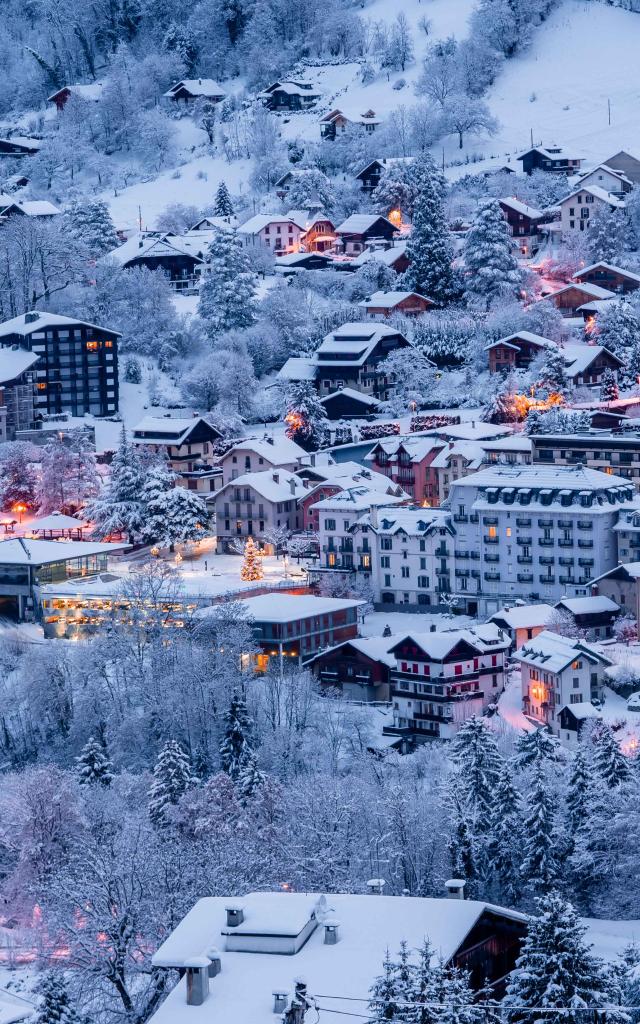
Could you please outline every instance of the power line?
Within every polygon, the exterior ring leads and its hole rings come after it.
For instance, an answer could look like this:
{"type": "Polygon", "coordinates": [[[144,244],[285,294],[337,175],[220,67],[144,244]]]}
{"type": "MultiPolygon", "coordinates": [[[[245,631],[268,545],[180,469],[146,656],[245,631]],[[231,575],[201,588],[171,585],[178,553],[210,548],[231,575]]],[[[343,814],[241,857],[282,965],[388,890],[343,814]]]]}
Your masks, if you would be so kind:
{"type": "MultiPolygon", "coordinates": [[[[469,1010],[493,1011],[497,1013],[504,1011],[556,1013],[561,1012],[575,1013],[580,1012],[601,1012],[640,1011],[640,1006],[614,1005],[568,1006],[561,1007],[555,1006],[530,1006],[511,1004],[506,1005],[494,1002],[480,1002],[467,1005],[459,1002],[441,1003],[430,1003],[419,1001],[394,1000],[395,1005],[402,1008],[420,1007],[447,1010],[465,1005],[469,1010]]],[[[372,1003],[371,997],[353,997],[338,995],[315,993],[313,998],[335,1000],[346,1002],[372,1003]]],[[[324,1008],[330,1012],[337,1013],[341,1011],[324,1008]]]]}

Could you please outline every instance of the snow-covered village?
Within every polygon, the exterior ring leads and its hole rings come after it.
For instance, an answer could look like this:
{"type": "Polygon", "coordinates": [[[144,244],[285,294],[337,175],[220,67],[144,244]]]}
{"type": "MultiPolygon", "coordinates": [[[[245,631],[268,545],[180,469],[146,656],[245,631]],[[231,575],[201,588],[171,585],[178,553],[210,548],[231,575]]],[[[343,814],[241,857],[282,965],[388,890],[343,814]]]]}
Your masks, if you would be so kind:
{"type": "Polygon", "coordinates": [[[3,0],[0,68],[0,1024],[640,1024],[640,0],[90,0],[3,0]]]}

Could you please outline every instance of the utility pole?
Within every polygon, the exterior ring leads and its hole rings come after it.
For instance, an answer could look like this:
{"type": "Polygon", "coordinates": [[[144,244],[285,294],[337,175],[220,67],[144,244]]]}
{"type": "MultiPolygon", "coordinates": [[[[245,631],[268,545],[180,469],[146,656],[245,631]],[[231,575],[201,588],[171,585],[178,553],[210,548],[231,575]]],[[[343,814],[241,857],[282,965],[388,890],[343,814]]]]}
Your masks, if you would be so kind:
{"type": "Polygon", "coordinates": [[[531,127],[530,132],[530,143],[532,149],[534,144],[533,141],[533,131],[531,127]]]}
{"type": "Polygon", "coordinates": [[[445,151],[443,146],[442,151],[442,172],[444,175],[445,167],[445,151]]]}
{"type": "Polygon", "coordinates": [[[138,210],[138,214],[139,230],[142,231],[142,222],[141,207],[139,204],[138,210]]]}
{"type": "Polygon", "coordinates": [[[610,98],[607,99],[608,115],[608,121],[609,127],[611,124],[611,103],[610,98]]]}

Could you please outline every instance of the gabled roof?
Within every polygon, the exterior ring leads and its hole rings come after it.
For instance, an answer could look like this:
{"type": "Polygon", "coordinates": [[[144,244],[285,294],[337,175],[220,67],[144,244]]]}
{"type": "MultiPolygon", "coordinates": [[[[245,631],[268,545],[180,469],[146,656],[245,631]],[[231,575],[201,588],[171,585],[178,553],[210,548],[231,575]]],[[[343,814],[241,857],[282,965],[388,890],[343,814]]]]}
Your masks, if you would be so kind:
{"type": "Polygon", "coordinates": [[[31,521],[28,525],[28,529],[32,532],[45,532],[57,530],[62,530],[67,531],[72,529],[76,530],[86,528],[89,524],[74,517],[56,511],[50,514],[31,521]]]}
{"type": "Polygon", "coordinates": [[[502,608],[490,617],[489,621],[495,623],[499,626],[503,624],[510,629],[533,628],[547,625],[554,612],[554,606],[544,603],[528,604],[516,605],[510,608],[502,608]]]}
{"type": "Polygon", "coordinates": [[[198,246],[195,240],[188,237],[153,231],[154,232],[140,232],[131,236],[125,243],[101,257],[101,261],[114,261],[123,267],[137,259],[153,259],[177,254],[189,256],[198,263],[205,262],[203,258],[192,250],[198,246]]]}
{"type": "Polygon", "coordinates": [[[65,85],[52,94],[47,99],[48,102],[54,101],[62,93],[67,92],[80,98],[85,100],[98,101],[101,97],[104,87],[104,83],[100,82],[92,82],[94,83],[65,85]]]}
{"type": "Polygon", "coordinates": [[[163,444],[180,445],[184,443],[196,427],[203,423],[212,431],[219,434],[217,430],[202,417],[198,416],[188,417],[162,417],[147,415],[133,429],[132,439],[134,443],[143,444],[163,444]]]}
{"type": "Polygon", "coordinates": [[[63,326],[61,327],[83,325],[98,330],[106,331],[119,337],[121,333],[111,329],[62,315],[45,311],[31,311],[0,324],[0,338],[15,334],[25,337],[50,327],[63,326]],[[25,318],[37,315],[35,320],[28,320],[25,318]]]}
{"type": "Polygon", "coordinates": [[[25,538],[13,538],[0,541],[0,564],[8,564],[26,566],[38,566],[99,554],[103,554],[122,550],[130,546],[126,543],[104,543],[84,541],[33,540],[25,538]]]}
{"type": "Polygon", "coordinates": [[[318,367],[314,360],[310,357],[289,357],[276,376],[282,380],[298,381],[303,380],[313,381],[317,377],[318,367]]]}
{"type": "Polygon", "coordinates": [[[397,660],[389,651],[400,638],[402,634],[396,634],[391,636],[381,637],[359,637],[348,640],[329,648],[325,649],[308,662],[309,666],[319,659],[348,647],[374,661],[380,662],[391,668],[395,666],[397,660]]]}
{"type": "Polygon", "coordinates": [[[398,260],[406,255],[407,240],[403,239],[399,239],[394,241],[390,247],[385,249],[375,249],[367,248],[352,260],[351,259],[350,267],[359,267],[372,260],[379,262],[387,266],[391,266],[398,260]]]}
{"type": "Polygon", "coordinates": [[[365,308],[374,307],[388,308],[392,309],[408,299],[415,298],[422,300],[431,305],[435,305],[434,301],[428,297],[414,291],[385,291],[381,290],[375,292],[365,300],[358,302],[358,305],[365,308]]]}
{"type": "Polygon", "coordinates": [[[23,136],[11,135],[1,139],[0,142],[7,143],[13,145],[30,152],[36,152],[41,148],[42,144],[41,140],[23,136]]]}
{"type": "Polygon", "coordinates": [[[560,713],[566,711],[573,715],[576,720],[580,721],[591,718],[602,718],[602,711],[594,706],[591,702],[582,701],[574,704],[564,705],[560,708],[560,713]]]}
{"type": "Polygon", "coordinates": [[[29,1018],[35,1013],[35,1005],[24,998],[3,988],[0,991],[0,1024],[16,1024],[29,1018]]]}
{"type": "Polygon", "coordinates": [[[580,277],[590,272],[601,268],[606,271],[619,275],[640,283],[640,275],[627,269],[622,268],[604,261],[600,261],[575,272],[572,276],[572,280],[576,280],[580,277]]]}
{"type": "MultiPolygon", "coordinates": [[[[273,594],[266,594],[242,600],[241,604],[250,617],[258,621],[264,621],[286,623],[294,620],[356,608],[367,602],[356,599],[343,599],[310,595],[298,595],[279,593],[275,599],[273,594]]],[[[209,609],[202,609],[203,615],[209,609]]]]}
{"type": "Polygon", "coordinates": [[[356,512],[366,512],[372,507],[390,507],[396,504],[402,504],[407,501],[409,496],[403,492],[396,496],[385,493],[381,488],[372,486],[369,481],[364,480],[353,486],[347,486],[338,493],[314,503],[313,508],[318,511],[329,511],[338,510],[356,512]]]}
{"type": "Polygon", "coordinates": [[[413,632],[406,634],[390,648],[390,652],[396,653],[399,646],[408,641],[412,642],[431,659],[439,661],[443,660],[459,647],[467,647],[473,654],[486,653],[487,651],[506,650],[510,645],[510,640],[506,637],[500,635],[499,627],[490,622],[476,628],[456,629],[432,632],[413,632]]]}
{"type": "Polygon", "coordinates": [[[561,672],[579,658],[583,657],[593,664],[612,665],[611,660],[606,657],[598,647],[581,639],[570,638],[545,630],[535,638],[526,642],[514,655],[516,659],[526,664],[556,673],[561,672]]]}
{"type": "Polygon", "coordinates": [[[206,78],[197,79],[182,80],[169,88],[163,95],[170,98],[182,88],[194,96],[200,96],[212,98],[217,97],[223,97],[227,94],[218,83],[212,79],[206,78]]]}
{"type": "Polygon", "coordinates": [[[560,205],[573,198],[580,193],[588,193],[616,209],[625,209],[625,202],[619,199],[602,187],[595,185],[585,185],[581,187],[577,186],[568,194],[557,201],[556,206],[560,205]]]}
{"type": "Polygon", "coordinates": [[[20,376],[33,366],[40,358],[38,354],[27,350],[16,347],[2,347],[0,350],[0,384],[5,384],[15,379],[20,376]]]}
{"type": "Polygon", "coordinates": [[[256,214],[239,226],[238,232],[244,234],[257,234],[266,227],[272,224],[285,224],[292,223],[301,230],[305,231],[307,227],[307,219],[301,216],[301,211],[290,211],[283,214],[256,214]]]}
{"type": "Polygon", "coordinates": [[[568,373],[572,376],[583,372],[590,367],[595,360],[604,352],[621,367],[623,363],[616,355],[602,346],[576,343],[569,343],[564,346],[563,350],[568,373]]]}
{"type": "Polygon", "coordinates": [[[362,234],[369,230],[376,224],[381,221],[396,233],[399,229],[383,216],[378,214],[352,214],[339,225],[335,229],[337,234],[362,234]]]}
{"type": "Polygon", "coordinates": [[[543,216],[543,212],[522,202],[515,197],[500,197],[499,203],[512,209],[513,211],[528,217],[533,220],[539,219],[543,216]]]}
{"type": "Polygon", "coordinates": [[[343,388],[332,392],[320,399],[320,403],[324,404],[341,396],[345,396],[349,399],[366,407],[373,411],[377,410],[382,404],[380,400],[348,387],[343,388]]]}
{"type": "Polygon", "coordinates": [[[613,298],[617,298],[616,293],[597,284],[588,282],[584,283],[573,281],[566,285],[544,297],[547,300],[552,300],[568,291],[577,290],[589,298],[601,300],[613,298]]]}
{"type": "Polygon", "coordinates": [[[355,178],[359,179],[366,174],[366,172],[377,166],[383,169],[397,165],[410,164],[415,161],[415,157],[411,156],[405,157],[389,157],[371,160],[368,164],[355,174],[355,178]]]}
{"type": "Polygon", "coordinates": [[[26,215],[31,217],[46,216],[53,216],[61,214],[61,210],[52,203],[46,200],[25,200],[23,201],[12,199],[10,203],[0,209],[0,215],[5,215],[13,209],[26,215]]]}
{"type": "Polygon", "coordinates": [[[560,147],[553,146],[548,148],[541,146],[533,146],[516,158],[522,160],[531,153],[537,152],[549,159],[554,160],[579,159],[575,157],[567,157],[565,151],[560,147]]]}
{"type": "Polygon", "coordinates": [[[583,180],[593,174],[600,170],[606,171],[611,175],[617,178],[622,182],[631,186],[633,183],[623,172],[612,167],[602,163],[591,169],[586,171],[580,171],[578,174],[580,180],[583,180]]]}
{"type": "Polygon", "coordinates": [[[640,561],[636,561],[618,565],[590,581],[590,585],[607,578],[612,579],[628,581],[640,579],[640,561]]]}
{"type": "Polygon", "coordinates": [[[399,337],[405,345],[410,345],[396,329],[374,321],[346,323],[324,337],[315,354],[318,371],[329,365],[347,366],[352,365],[363,365],[381,340],[386,337],[399,337]]]}
{"type": "Polygon", "coordinates": [[[279,436],[272,441],[267,438],[247,438],[239,441],[225,453],[223,461],[229,461],[233,454],[242,451],[252,452],[268,461],[272,466],[280,466],[291,463],[295,464],[307,455],[304,449],[295,442],[285,436],[279,436]]]}
{"type": "Polygon", "coordinates": [[[236,488],[250,488],[270,502],[279,502],[296,500],[303,496],[306,490],[304,482],[292,471],[281,468],[258,472],[248,472],[230,481],[216,492],[215,496],[216,500],[222,495],[228,493],[229,489],[236,488]]]}
{"type": "Polygon", "coordinates": [[[618,603],[603,595],[593,595],[593,596],[570,598],[565,597],[556,603],[556,608],[565,608],[574,615],[583,615],[596,614],[606,612],[618,612],[620,609],[618,603]]]}
{"type": "Polygon", "coordinates": [[[498,339],[490,344],[484,347],[485,352],[499,346],[512,348],[518,351],[517,341],[524,341],[534,346],[541,348],[554,348],[558,347],[555,342],[529,331],[523,330],[506,337],[498,339]]]}

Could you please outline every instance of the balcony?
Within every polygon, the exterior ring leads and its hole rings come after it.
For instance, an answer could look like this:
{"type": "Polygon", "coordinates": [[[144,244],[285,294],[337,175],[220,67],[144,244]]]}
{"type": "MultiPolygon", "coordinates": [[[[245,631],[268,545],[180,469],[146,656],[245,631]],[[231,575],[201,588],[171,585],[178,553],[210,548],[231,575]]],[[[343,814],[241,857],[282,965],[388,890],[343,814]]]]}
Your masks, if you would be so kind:
{"type": "Polygon", "coordinates": [[[554,524],[552,519],[538,519],[538,527],[541,529],[547,528],[551,528],[554,524]]]}
{"type": "Polygon", "coordinates": [[[468,551],[456,550],[455,549],[454,554],[457,559],[466,559],[470,558],[470,554],[468,551]]]}
{"type": "Polygon", "coordinates": [[[491,563],[496,563],[500,561],[500,555],[496,552],[497,553],[490,552],[485,555],[485,561],[491,563]]]}
{"type": "Polygon", "coordinates": [[[500,581],[500,572],[485,572],[484,577],[485,581],[491,582],[500,581]]]}
{"type": "Polygon", "coordinates": [[[593,567],[594,564],[594,560],[590,558],[579,558],[578,561],[579,566],[587,568],[593,567]]]}
{"type": "Polygon", "coordinates": [[[475,524],[479,523],[479,516],[476,512],[476,514],[471,514],[469,517],[469,522],[475,524]]]}
{"type": "Polygon", "coordinates": [[[524,583],[528,583],[533,582],[534,578],[533,573],[518,573],[517,578],[518,582],[524,583]]]}
{"type": "Polygon", "coordinates": [[[555,576],[551,576],[539,575],[539,582],[545,585],[551,585],[555,583],[555,576]]]}
{"type": "Polygon", "coordinates": [[[578,542],[578,547],[583,549],[588,548],[593,548],[594,544],[593,540],[579,539],[578,542]]]}
{"type": "Polygon", "coordinates": [[[566,557],[559,557],[558,561],[561,566],[574,566],[574,559],[566,557]]]}
{"type": "Polygon", "coordinates": [[[552,556],[541,556],[539,559],[540,564],[545,565],[555,565],[555,558],[552,556]]]}
{"type": "Polygon", "coordinates": [[[576,579],[572,576],[559,575],[559,582],[562,584],[576,584],[576,579]]]}
{"type": "Polygon", "coordinates": [[[573,522],[570,520],[558,520],[557,526],[562,529],[571,529],[573,526],[573,522]]]}
{"type": "Polygon", "coordinates": [[[542,537],[544,538],[540,538],[538,542],[540,546],[547,547],[553,547],[555,542],[553,538],[546,538],[542,537]]]}
{"type": "Polygon", "coordinates": [[[483,516],[483,525],[487,526],[494,525],[494,526],[498,524],[498,517],[488,516],[483,516]]]}
{"type": "Polygon", "coordinates": [[[496,535],[496,537],[494,537],[486,535],[483,537],[484,543],[492,545],[495,544],[497,545],[499,543],[499,539],[496,535]]]}
{"type": "Polygon", "coordinates": [[[516,518],[516,526],[522,528],[526,528],[531,527],[533,521],[529,518],[526,519],[522,518],[516,518]]]}
{"type": "Polygon", "coordinates": [[[564,538],[560,538],[558,541],[558,545],[561,547],[572,547],[574,544],[574,540],[571,538],[568,539],[564,538]]]}
{"type": "Polygon", "coordinates": [[[436,575],[439,576],[444,577],[448,577],[449,575],[449,570],[448,568],[442,569],[444,568],[439,568],[437,569],[436,570],[436,575]]]}
{"type": "Polygon", "coordinates": [[[593,530],[593,525],[592,521],[578,521],[577,523],[578,529],[585,530],[593,530]]]}
{"type": "Polygon", "coordinates": [[[531,556],[519,555],[517,557],[517,562],[520,564],[532,564],[533,560],[531,556]]]}
{"type": "Polygon", "coordinates": [[[532,537],[530,536],[520,537],[520,536],[516,538],[516,544],[523,546],[527,546],[532,544],[532,537]]]}
{"type": "Polygon", "coordinates": [[[449,557],[450,553],[447,548],[441,546],[435,550],[435,555],[439,557],[449,557]]]}

